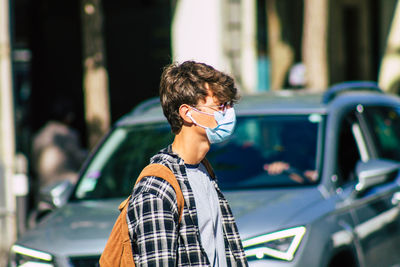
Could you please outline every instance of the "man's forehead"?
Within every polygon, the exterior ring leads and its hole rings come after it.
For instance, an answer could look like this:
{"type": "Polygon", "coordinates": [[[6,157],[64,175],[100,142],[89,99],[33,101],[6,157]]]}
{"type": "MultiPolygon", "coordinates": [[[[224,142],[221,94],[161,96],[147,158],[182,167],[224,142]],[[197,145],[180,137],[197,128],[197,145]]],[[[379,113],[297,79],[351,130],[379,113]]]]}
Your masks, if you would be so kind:
{"type": "Polygon", "coordinates": [[[197,104],[206,104],[204,103],[219,105],[223,104],[225,101],[220,99],[216,96],[215,95],[210,86],[209,83],[205,82],[204,85],[207,91],[207,95],[205,98],[201,98],[199,99],[197,104]]]}

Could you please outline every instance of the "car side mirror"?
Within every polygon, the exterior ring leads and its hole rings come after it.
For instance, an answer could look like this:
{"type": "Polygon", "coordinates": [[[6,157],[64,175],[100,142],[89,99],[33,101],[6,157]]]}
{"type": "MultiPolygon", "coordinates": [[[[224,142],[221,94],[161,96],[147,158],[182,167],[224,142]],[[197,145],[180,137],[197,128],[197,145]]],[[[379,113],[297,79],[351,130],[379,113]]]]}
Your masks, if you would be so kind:
{"type": "Polygon", "coordinates": [[[74,186],[73,185],[70,180],[62,180],[64,181],[57,182],[49,186],[44,188],[40,193],[40,200],[54,207],[58,208],[66,204],[67,201],[72,192],[74,186]]]}
{"type": "Polygon", "coordinates": [[[366,162],[359,161],[356,166],[356,174],[358,178],[358,182],[355,187],[356,190],[359,194],[370,188],[383,183],[389,181],[393,174],[400,169],[400,163],[391,160],[383,159],[372,159],[366,162]]]}

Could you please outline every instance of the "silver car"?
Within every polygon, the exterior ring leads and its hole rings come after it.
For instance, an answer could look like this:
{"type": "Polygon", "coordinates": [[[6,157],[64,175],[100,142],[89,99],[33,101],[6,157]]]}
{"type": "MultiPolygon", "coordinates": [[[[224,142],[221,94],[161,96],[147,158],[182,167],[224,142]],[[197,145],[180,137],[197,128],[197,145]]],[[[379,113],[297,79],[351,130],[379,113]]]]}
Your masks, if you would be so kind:
{"type": "MultiPolygon", "coordinates": [[[[358,82],[337,85],[322,93],[313,93],[301,91],[283,91],[244,96],[236,107],[237,127],[231,139],[221,144],[213,145],[207,156],[215,169],[221,187],[230,203],[238,225],[250,266],[400,266],[400,177],[398,172],[400,165],[400,101],[398,97],[385,94],[373,83],[358,82]]],[[[89,159],[83,168],[78,183],[74,186],[64,182],[48,190],[44,197],[57,208],[44,218],[37,226],[20,237],[11,249],[9,266],[52,266],[63,267],[96,266],[117,215],[119,202],[129,195],[138,173],[148,162],[151,156],[171,142],[173,137],[157,100],[153,99],[135,108],[133,112],[120,119],[89,159]]]]}

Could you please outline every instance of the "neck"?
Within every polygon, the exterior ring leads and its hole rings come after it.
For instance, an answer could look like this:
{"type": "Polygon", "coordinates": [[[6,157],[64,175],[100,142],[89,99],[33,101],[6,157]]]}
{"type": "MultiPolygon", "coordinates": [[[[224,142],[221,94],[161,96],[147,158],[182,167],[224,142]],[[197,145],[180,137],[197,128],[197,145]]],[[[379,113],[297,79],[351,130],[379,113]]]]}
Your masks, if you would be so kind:
{"type": "Polygon", "coordinates": [[[176,134],[175,138],[172,144],[172,150],[176,153],[183,159],[186,164],[197,164],[201,162],[204,158],[210,148],[210,144],[208,141],[208,139],[201,136],[193,136],[193,134],[189,134],[183,129],[177,134],[176,134]]]}

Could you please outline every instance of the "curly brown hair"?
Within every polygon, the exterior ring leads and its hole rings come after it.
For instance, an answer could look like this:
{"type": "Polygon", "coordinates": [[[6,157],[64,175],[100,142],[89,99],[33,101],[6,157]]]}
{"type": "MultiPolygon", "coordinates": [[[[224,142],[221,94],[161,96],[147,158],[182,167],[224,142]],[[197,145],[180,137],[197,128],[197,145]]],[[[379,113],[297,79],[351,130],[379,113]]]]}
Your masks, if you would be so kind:
{"type": "Polygon", "coordinates": [[[181,64],[175,63],[166,66],[163,71],[160,84],[160,98],[163,112],[169,123],[173,133],[178,133],[183,125],[183,121],[179,114],[179,109],[182,104],[186,104],[196,106],[200,100],[204,100],[208,94],[206,84],[218,100],[222,103],[228,102],[235,103],[239,98],[237,89],[234,84],[234,79],[228,75],[215,69],[207,64],[190,61],[186,61],[181,64]]]}

